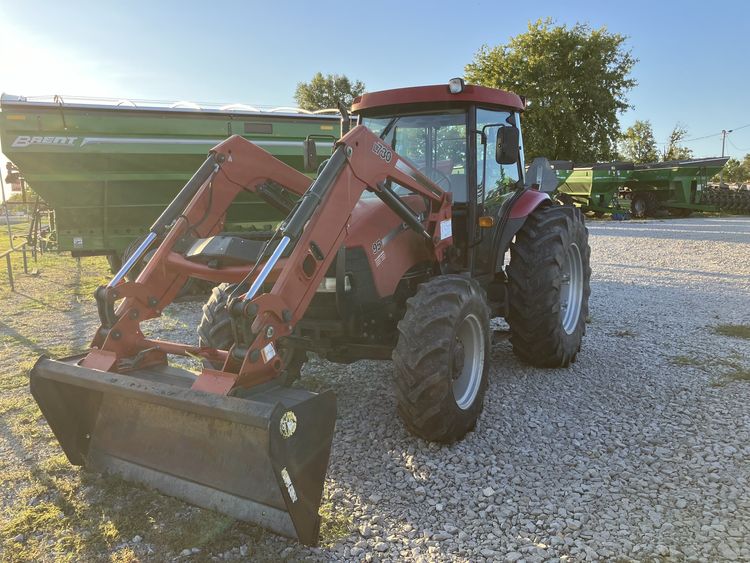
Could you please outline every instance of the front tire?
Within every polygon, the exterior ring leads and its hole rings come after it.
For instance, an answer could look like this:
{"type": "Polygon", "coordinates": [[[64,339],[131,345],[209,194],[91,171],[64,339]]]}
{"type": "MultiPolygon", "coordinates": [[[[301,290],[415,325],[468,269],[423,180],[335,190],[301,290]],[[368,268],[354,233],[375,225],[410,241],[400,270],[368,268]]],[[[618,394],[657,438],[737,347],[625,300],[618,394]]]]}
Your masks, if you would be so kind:
{"type": "MultiPolygon", "coordinates": [[[[229,295],[235,287],[235,284],[223,283],[213,288],[211,295],[202,308],[202,317],[198,327],[198,338],[199,346],[208,347],[224,350],[229,350],[234,343],[230,316],[226,306],[229,295]]],[[[285,369],[281,376],[284,384],[289,385],[299,377],[301,369],[306,359],[306,353],[292,349],[280,349],[279,352],[285,364],[285,369]]],[[[204,359],[204,366],[210,369],[222,370],[223,365],[219,363],[204,359]]]]}
{"type": "Polygon", "coordinates": [[[399,339],[393,354],[398,411],[407,428],[414,434],[426,440],[447,443],[459,440],[474,427],[482,408],[488,377],[490,343],[489,310],[484,291],[474,279],[456,275],[441,275],[420,285],[415,295],[407,301],[407,308],[404,318],[398,323],[399,339]]]}
{"type": "Polygon", "coordinates": [[[509,288],[509,309],[507,319],[510,326],[513,351],[521,360],[538,367],[565,367],[575,361],[585,330],[590,290],[590,249],[584,219],[581,210],[547,206],[536,209],[530,214],[511,247],[511,260],[508,268],[509,288]]]}

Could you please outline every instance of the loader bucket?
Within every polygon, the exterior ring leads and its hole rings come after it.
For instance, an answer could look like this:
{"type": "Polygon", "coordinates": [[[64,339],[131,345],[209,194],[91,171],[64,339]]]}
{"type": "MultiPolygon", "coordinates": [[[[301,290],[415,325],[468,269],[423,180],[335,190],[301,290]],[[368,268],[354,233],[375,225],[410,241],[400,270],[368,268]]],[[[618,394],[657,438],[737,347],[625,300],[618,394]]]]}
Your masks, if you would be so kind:
{"type": "Polygon", "coordinates": [[[330,451],[336,414],[335,396],[331,390],[320,394],[278,386],[261,386],[248,398],[227,397],[189,389],[195,376],[184,370],[166,366],[131,371],[126,375],[95,370],[77,365],[82,356],[57,361],[42,356],[30,373],[30,390],[70,462],[93,471],[118,475],[203,507],[255,524],[312,546],[317,542],[320,523],[318,512],[330,451]]]}

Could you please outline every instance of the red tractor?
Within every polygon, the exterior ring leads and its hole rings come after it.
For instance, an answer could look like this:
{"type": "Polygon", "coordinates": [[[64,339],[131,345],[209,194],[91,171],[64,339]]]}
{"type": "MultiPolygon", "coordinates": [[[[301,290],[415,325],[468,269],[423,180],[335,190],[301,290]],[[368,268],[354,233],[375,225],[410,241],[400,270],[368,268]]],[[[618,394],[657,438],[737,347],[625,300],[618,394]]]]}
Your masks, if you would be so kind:
{"type": "Polygon", "coordinates": [[[523,361],[542,367],[565,367],[575,360],[585,331],[590,279],[588,234],[580,210],[554,203],[547,194],[556,188],[555,174],[545,159],[538,159],[525,171],[519,122],[525,103],[518,95],[452,80],[449,84],[368,93],[356,99],[353,108],[360,125],[343,135],[313,181],[237,135],[217,145],[113,279],[95,292],[101,324],[86,355],[58,360],[41,358],[31,372],[31,391],[72,464],[110,472],[309,543],[317,541],[320,502],[334,428],[335,398],[331,391],[317,394],[292,385],[310,351],[337,363],[363,359],[393,359],[399,415],[411,432],[427,440],[450,442],[460,439],[477,423],[488,381],[491,339],[490,318],[504,316],[510,327],[513,350],[523,361]],[[203,310],[198,346],[150,339],[141,332],[140,322],[160,315],[190,276],[217,284],[203,310]],[[236,196],[246,190],[289,215],[273,232],[223,230],[226,211],[236,196]],[[200,374],[167,365],[168,355],[201,356],[204,366],[200,374]],[[143,265],[137,279],[128,282],[127,273],[143,265]]]}

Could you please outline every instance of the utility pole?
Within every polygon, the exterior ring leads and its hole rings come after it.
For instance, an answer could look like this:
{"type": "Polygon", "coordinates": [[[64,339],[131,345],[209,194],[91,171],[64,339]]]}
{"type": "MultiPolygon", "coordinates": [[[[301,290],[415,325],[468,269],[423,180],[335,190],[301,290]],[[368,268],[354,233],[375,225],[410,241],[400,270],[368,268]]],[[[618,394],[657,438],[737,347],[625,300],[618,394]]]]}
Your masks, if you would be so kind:
{"type": "MultiPolygon", "coordinates": [[[[725,155],[725,144],[727,135],[733,131],[734,130],[722,130],[722,146],[721,157],[723,158],[725,155]]],[[[720,176],[719,189],[721,189],[722,184],[723,180],[723,166],[720,172],[720,176]]]]}

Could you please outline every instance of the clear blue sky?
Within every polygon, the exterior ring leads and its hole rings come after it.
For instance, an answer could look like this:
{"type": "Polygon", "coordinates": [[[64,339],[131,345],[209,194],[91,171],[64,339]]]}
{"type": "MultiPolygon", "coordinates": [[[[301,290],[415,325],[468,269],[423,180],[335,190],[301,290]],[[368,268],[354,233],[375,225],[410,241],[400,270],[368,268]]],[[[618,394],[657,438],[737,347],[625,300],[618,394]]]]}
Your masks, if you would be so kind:
{"type": "MultiPolygon", "coordinates": [[[[698,157],[720,154],[719,131],[750,124],[750,1],[714,1],[697,6],[692,2],[579,2],[573,1],[505,2],[465,1],[396,2],[268,1],[177,2],[163,1],[96,2],[47,0],[0,0],[0,91],[24,95],[53,94],[276,105],[291,105],[296,82],[309,79],[315,72],[342,73],[365,82],[368,90],[442,82],[461,74],[481,44],[496,45],[525,30],[529,20],[551,16],[560,23],[586,22],[629,36],[628,45],[639,61],[633,73],[639,84],[629,96],[634,108],[621,117],[623,127],[640,118],[652,120],[658,141],[663,142],[677,121],[688,128],[690,138],[717,135],[688,143],[698,157]]],[[[739,158],[750,150],[750,126],[730,135],[726,153],[739,158]]]]}

